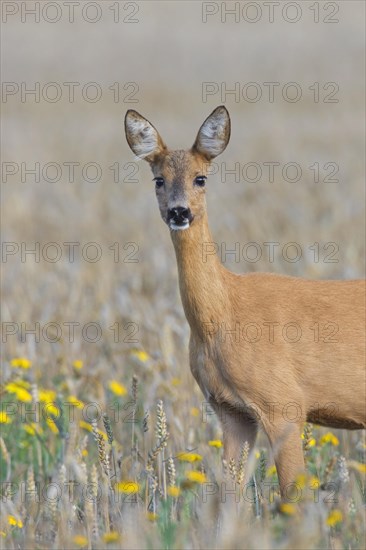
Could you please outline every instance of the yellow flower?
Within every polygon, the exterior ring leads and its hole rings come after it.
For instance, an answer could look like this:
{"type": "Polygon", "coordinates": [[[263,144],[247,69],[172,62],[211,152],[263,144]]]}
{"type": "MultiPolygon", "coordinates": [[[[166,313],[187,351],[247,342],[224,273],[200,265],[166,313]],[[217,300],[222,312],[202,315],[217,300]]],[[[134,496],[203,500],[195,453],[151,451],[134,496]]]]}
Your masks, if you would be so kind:
{"type": "Polygon", "coordinates": [[[74,544],[75,544],[80,547],[86,546],[88,544],[88,540],[87,537],[80,535],[75,535],[73,539],[74,544]]]}
{"type": "Polygon", "coordinates": [[[49,402],[45,404],[44,411],[45,416],[51,415],[52,416],[56,418],[57,418],[60,416],[60,412],[59,408],[53,403],[49,402]]]}
{"type": "Polygon", "coordinates": [[[19,378],[15,380],[14,379],[12,383],[19,387],[26,389],[29,389],[31,386],[31,384],[27,381],[19,378]]]}
{"type": "Polygon", "coordinates": [[[276,467],[277,466],[274,465],[270,466],[267,470],[267,477],[269,477],[274,476],[277,472],[276,467]]]}
{"type": "Polygon", "coordinates": [[[88,452],[87,449],[83,449],[81,455],[82,453],[83,458],[84,457],[88,456],[88,452]]]}
{"type": "Polygon", "coordinates": [[[327,432],[326,434],[322,436],[320,440],[320,444],[323,445],[329,443],[334,446],[338,446],[339,445],[339,441],[337,437],[331,432],[327,432]]]}
{"type": "Polygon", "coordinates": [[[88,422],[81,420],[79,422],[79,426],[82,428],[88,430],[86,431],[92,432],[92,426],[88,422]]]}
{"type": "Polygon", "coordinates": [[[311,489],[315,489],[320,487],[320,483],[319,479],[315,476],[310,476],[308,480],[308,487],[311,489]]]}
{"type": "Polygon", "coordinates": [[[78,370],[82,369],[84,365],[82,360],[75,360],[73,363],[73,367],[78,370]]]}
{"type": "Polygon", "coordinates": [[[119,541],[120,537],[120,535],[119,533],[115,531],[110,531],[112,532],[105,533],[102,538],[103,538],[103,541],[107,543],[115,542],[119,541]]]}
{"type": "Polygon", "coordinates": [[[54,434],[58,434],[59,432],[59,431],[55,423],[52,419],[48,418],[47,417],[46,422],[47,424],[50,429],[54,434]]]}
{"type": "Polygon", "coordinates": [[[118,396],[123,396],[127,394],[127,390],[125,386],[117,381],[115,380],[111,380],[108,384],[108,386],[110,390],[113,393],[118,396]]]}
{"type": "Polygon", "coordinates": [[[291,516],[296,514],[296,508],[293,504],[289,503],[282,503],[280,506],[280,511],[286,515],[287,515],[291,516]]]}
{"type": "Polygon", "coordinates": [[[70,403],[76,407],[80,409],[81,409],[84,407],[84,403],[74,395],[70,395],[66,400],[66,402],[70,403]]]}
{"type": "Polygon", "coordinates": [[[171,382],[173,386],[179,386],[181,383],[181,379],[180,379],[176,377],[175,377],[173,378],[172,378],[171,382]]]}
{"type": "Polygon", "coordinates": [[[255,458],[258,460],[260,457],[260,453],[261,452],[257,451],[255,453],[255,458]]]}
{"type": "MultiPolygon", "coordinates": [[[[308,447],[312,447],[316,445],[316,441],[315,438],[311,437],[313,438],[308,439],[307,441],[307,445],[308,447]]],[[[305,434],[304,431],[301,435],[301,439],[305,440],[305,434]]]]}
{"type": "Polygon", "coordinates": [[[19,527],[17,528],[22,528],[23,526],[23,524],[21,520],[16,518],[16,517],[12,515],[8,515],[8,521],[9,525],[19,527]]]}
{"type": "Polygon", "coordinates": [[[56,392],[52,390],[40,389],[39,390],[39,400],[42,402],[49,403],[53,403],[56,399],[56,392]]]}
{"type": "MultiPolygon", "coordinates": [[[[79,426],[84,429],[85,429],[90,432],[94,431],[91,425],[91,424],[82,420],[79,421],[79,426]]],[[[99,429],[97,429],[97,433],[102,436],[104,440],[108,440],[108,437],[106,433],[99,429]]]]}
{"type": "Polygon", "coordinates": [[[336,509],[335,509],[331,511],[327,518],[326,522],[328,526],[333,527],[342,522],[343,518],[342,512],[340,510],[336,509]]]}
{"type": "Polygon", "coordinates": [[[117,491],[126,494],[137,494],[140,488],[139,484],[133,481],[132,481],[127,480],[116,483],[115,488],[117,491]]]}
{"type": "Polygon", "coordinates": [[[32,397],[30,393],[19,384],[16,382],[10,382],[12,383],[8,383],[5,387],[6,391],[10,393],[14,393],[19,401],[25,402],[29,402],[32,401],[32,397]]]}
{"type": "Polygon", "coordinates": [[[10,418],[6,412],[0,412],[0,423],[3,424],[7,424],[11,423],[11,419],[10,418]]]}
{"type": "Polygon", "coordinates": [[[148,520],[153,522],[157,520],[159,516],[155,513],[152,512],[148,512],[146,516],[148,520]]]}
{"type": "Polygon", "coordinates": [[[181,489],[175,486],[169,486],[167,490],[168,495],[174,498],[180,497],[179,496],[181,491],[179,490],[181,489]]]}
{"type": "Polygon", "coordinates": [[[208,445],[212,447],[220,448],[224,445],[223,444],[221,440],[210,440],[208,443],[208,445]]]}
{"type": "Polygon", "coordinates": [[[204,473],[195,471],[190,471],[185,473],[188,480],[197,483],[202,484],[206,482],[207,480],[206,476],[204,473]]]}
{"type": "Polygon", "coordinates": [[[133,350],[131,354],[138,358],[141,362],[146,362],[149,358],[149,357],[148,353],[142,350],[133,350]]]}
{"type": "Polygon", "coordinates": [[[33,435],[38,434],[42,434],[43,432],[43,431],[40,425],[38,425],[35,423],[29,423],[31,424],[26,424],[24,425],[24,429],[28,434],[33,435]]]}
{"type": "Polygon", "coordinates": [[[177,458],[181,461],[193,463],[192,462],[200,461],[202,460],[202,456],[198,454],[193,453],[181,452],[182,453],[178,453],[177,458]]]}
{"type": "Polygon", "coordinates": [[[198,417],[200,414],[200,410],[196,407],[192,407],[190,411],[191,415],[195,417],[198,417]]]}
{"type": "Polygon", "coordinates": [[[22,357],[18,357],[11,360],[11,366],[15,368],[19,368],[28,369],[32,366],[32,362],[26,358],[22,357]]]}
{"type": "Polygon", "coordinates": [[[307,487],[313,490],[319,487],[320,484],[318,478],[314,476],[308,476],[308,475],[304,473],[299,473],[301,474],[298,474],[295,480],[296,486],[301,489],[305,489],[307,487]]]}

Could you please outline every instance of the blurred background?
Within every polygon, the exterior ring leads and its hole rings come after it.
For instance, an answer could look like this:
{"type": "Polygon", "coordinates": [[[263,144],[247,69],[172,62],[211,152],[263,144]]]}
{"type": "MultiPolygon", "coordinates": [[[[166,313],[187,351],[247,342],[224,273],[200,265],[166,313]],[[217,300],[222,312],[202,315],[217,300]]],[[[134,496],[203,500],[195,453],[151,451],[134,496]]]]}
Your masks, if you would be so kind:
{"type": "Polygon", "coordinates": [[[159,356],[164,352],[164,328],[177,337],[180,353],[169,358],[180,375],[188,375],[186,349],[188,330],[180,302],[174,252],[167,229],[159,216],[149,164],[135,161],[124,137],[123,120],[126,110],[133,107],[153,122],[170,148],[190,147],[203,120],[218,104],[226,104],[232,119],[232,138],[226,152],[216,159],[206,191],[212,234],[226,267],[237,272],[268,271],[315,278],[356,278],[364,276],[364,67],[363,2],[342,2],[326,7],[318,2],[318,13],[303,1],[299,12],[284,2],[271,14],[268,8],[246,8],[245,2],[231,16],[219,3],[179,2],[98,3],[81,3],[73,13],[63,5],[42,4],[38,14],[33,1],[7,5],[3,27],[3,125],[2,236],[7,245],[3,267],[3,320],[17,323],[18,334],[7,339],[9,357],[20,352],[44,365],[50,353],[74,358],[81,356],[95,366],[105,360],[98,347],[110,339],[117,357],[131,347],[130,339],[159,356]],[[49,321],[60,324],[63,337],[55,343],[23,337],[21,323],[30,329],[37,321],[42,329],[49,321]],[[84,339],[80,329],[90,322],[99,323],[104,335],[95,345],[84,339]],[[67,322],[77,322],[73,343],[67,322]],[[121,331],[117,338],[109,327],[116,323],[121,331]],[[268,242],[276,243],[270,259],[268,242]],[[39,256],[25,254],[25,250],[38,250],[39,256]],[[129,329],[122,328],[129,322],[136,324],[129,329]],[[274,163],[272,176],[268,163],[274,163]],[[254,241],[256,248],[245,247],[254,241]]]}
{"type": "Polygon", "coordinates": [[[122,315],[141,325],[139,337],[142,341],[151,329],[159,337],[161,323],[170,317],[183,333],[187,332],[178,293],[175,260],[169,234],[158,213],[149,165],[143,162],[136,163],[124,137],[123,118],[127,108],[136,109],[153,122],[171,148],[189,148],[203,119],[219,104],[225,104],[232,117],[232,137],[226,152],[217,158],[206,190],[212,234],[227,267],[237,272],[270,271],[315,278],[356,278],[364,276],[364,46],[362,2],[315,3],[299,2],[300,11],[283,2],[271,13],[266,5],[247,6],[248,2],[228,3],[226,12],[219,2],[172,2],[118,2],[82,3],[72,11],[59,3],[59,9],[45,2],[34,16],[34,2],[4,3],[3,18],[3,148],[2,211],[3,241],[19,244],[19,253],[10,246],[3,272],[4,320],[27,322],[58,320],[115,322],[122,315]],[[32,254],[21,257],[21,246],[32,249],[40,246],[40,262],[32,254]],[[83,259],[82,246],[92,241],[100,247],[85,250],[95,262],[83,259]],[[70,262],[70,242],[75,242],[75,262],[70,262]],[[265,242],[275,242],[272,262],[265,242]],[[57,247],[43,249],[51,241],[57,247]],[[237,252],[225,256],[225,248],[237,252]],[[36,95],[25,91],[39,88],[36,95]],[[269,163],[275,163],[271,177],[269,163]],[[252,241],[257,248],[245,248],[252,241]],[[36,168],[37,175],[25,172],[36,168]],[[286,247],[294,241],[299,247],[286,247]]]}

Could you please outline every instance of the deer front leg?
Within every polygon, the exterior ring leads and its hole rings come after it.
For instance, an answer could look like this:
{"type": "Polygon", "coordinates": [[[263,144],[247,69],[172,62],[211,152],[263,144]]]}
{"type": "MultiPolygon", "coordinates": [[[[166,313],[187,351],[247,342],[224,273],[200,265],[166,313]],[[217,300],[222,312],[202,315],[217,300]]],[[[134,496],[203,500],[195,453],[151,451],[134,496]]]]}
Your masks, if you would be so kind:
{"type": "Polygon", "coordinates": [[[270,430],[266,430],[274,454],[274,458],[279,480],[281,496],[283,500],[295,500],[296,496],[300,496],[294,483],[298,474],[305,470],[304,458],[303,453],[301,435],[301,426],[287,423],[286,425],[273,426],[270,430]]]}

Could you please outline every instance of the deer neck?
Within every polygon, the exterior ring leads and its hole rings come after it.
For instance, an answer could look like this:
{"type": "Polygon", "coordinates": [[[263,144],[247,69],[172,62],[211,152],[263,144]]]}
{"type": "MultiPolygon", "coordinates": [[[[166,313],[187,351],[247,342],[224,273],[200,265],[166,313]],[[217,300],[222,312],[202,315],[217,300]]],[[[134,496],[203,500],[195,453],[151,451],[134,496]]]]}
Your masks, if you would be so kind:
{"type": "Polygon", "coordinates": [[[225,275],[227,271],[221,263],[215,251],[216,247],[210,232],[206,212],[200,220],[195,220],[189,229],[180,231],[170,231],[175,250],[177,261],[180,291],[182,301],[186,317],[190,325],[192,331],[203,339],[207,334],[212,323],[218,323],[222,321],[228,308],[228,290],[225,284],[225,275]]]}

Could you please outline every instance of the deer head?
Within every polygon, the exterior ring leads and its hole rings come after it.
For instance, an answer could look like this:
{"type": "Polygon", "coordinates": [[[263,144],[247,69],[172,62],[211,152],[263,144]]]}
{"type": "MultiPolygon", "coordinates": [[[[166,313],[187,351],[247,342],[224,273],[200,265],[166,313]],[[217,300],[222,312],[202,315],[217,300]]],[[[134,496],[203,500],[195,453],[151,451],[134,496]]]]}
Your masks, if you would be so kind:
{"type": "Polygon", "coordinates": [[[162,219],[173,231],[185,230],[201,219],[206,210],[205,187],[208,169],[211,161],[225,150],[230,138],[230,118],[228,112],[224,106],[219,106],[209,115],[200,128],[193,146],[188,150],[178,150],[170,151],[155,128],[149,121],[134,110],[128,110],[125,117],[125,131],[128,144],[138,158],[146,160],[150,164],[154,177],[156,194],[162,219]]]}

